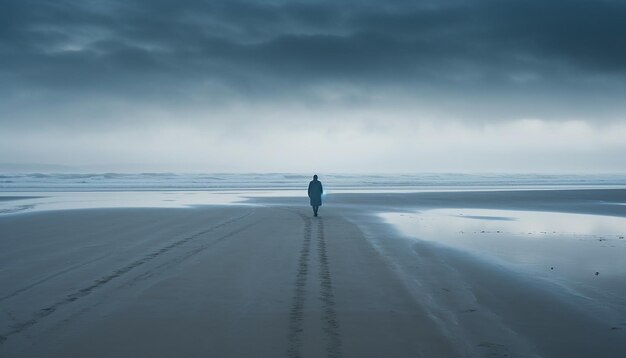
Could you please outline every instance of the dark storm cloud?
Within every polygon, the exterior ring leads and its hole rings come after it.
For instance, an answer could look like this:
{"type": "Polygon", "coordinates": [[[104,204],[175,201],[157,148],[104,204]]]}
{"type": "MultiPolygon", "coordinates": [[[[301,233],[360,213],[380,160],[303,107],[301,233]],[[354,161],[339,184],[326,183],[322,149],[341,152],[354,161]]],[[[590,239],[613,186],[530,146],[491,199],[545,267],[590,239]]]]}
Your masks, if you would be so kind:
{"type": "Polygon", "coordinates": [[[578,96],[595,95],[608,103],[623,95],[626,68],[626,1],[548,1],[544,0],[410,1],[202,1],[198,0],[90,1],[57,1],[5,0],[0,7],[0,104],[4,102],[4,117],[27,100],[46,105],[89,97],[127,99],[152,103],[185,103],[192,98],[223,100],[228,97],[255,100],[283,100],[302,95],[315,86],[333,84],[365,89],[392,87],[408,93],[427,93],[433,98],[448,96],[485,97],[496,94],[511,103],[547,94],[564,103],[578,96]]]}

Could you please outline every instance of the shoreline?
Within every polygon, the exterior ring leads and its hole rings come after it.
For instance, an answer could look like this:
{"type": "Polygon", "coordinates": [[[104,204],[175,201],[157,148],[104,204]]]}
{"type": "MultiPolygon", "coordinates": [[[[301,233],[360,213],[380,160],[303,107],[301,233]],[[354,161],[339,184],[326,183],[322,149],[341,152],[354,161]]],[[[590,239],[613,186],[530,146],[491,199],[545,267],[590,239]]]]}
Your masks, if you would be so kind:
{"type": "MultiPolygon", "coordinates": [[[[626,216],[626,189],[608,189],[604,188],[584,189],[540,189],[501,190],[429,191],[420,192],[410,191],[345,192],[333,193],[324,196],[324,202],[328,205],[340,206],[352,210],[360,210],[385,212],[391,210],[453,208],[473,208],[581,213],[597,215],[626,216]]],[[[243,190],[223,191],[178,191],[80,192],[41,192],[36,196],[14,193],[10,195],[0,195],[0,212],[16,213],[73,209],[123,208],[178,208],[223,205],[306,205],[306,190],[271,190],[259,192],[252,192],[243,190]]]]}

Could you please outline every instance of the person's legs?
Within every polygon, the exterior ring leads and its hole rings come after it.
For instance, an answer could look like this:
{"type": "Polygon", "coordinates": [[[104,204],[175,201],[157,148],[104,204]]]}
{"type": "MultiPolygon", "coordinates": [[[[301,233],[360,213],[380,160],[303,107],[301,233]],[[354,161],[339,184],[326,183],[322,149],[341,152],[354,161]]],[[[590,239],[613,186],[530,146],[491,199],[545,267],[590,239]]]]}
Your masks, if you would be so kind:
{"type": "Polygon", "coordinates": [[[320,207],[316,206],[313,206],[314,216],[318,216],[318,208],[320,207]]]}

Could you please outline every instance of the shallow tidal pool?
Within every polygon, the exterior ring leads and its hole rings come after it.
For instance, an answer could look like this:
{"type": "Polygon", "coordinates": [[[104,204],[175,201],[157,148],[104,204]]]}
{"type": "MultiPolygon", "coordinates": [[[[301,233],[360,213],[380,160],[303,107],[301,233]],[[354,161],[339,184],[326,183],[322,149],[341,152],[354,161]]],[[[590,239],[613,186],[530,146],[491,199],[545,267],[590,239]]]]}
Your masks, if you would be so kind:
{"type": "Polygon", "coordinates": [[[596,298],[619,305],[626,306],[626,224],[626,218],[584,214],[482,209],[435,209],[411,213],[381,213],[385,221],[395,226],[405,236],[464,251],[482,259],[559,284],[581,297],[596,298]]]}

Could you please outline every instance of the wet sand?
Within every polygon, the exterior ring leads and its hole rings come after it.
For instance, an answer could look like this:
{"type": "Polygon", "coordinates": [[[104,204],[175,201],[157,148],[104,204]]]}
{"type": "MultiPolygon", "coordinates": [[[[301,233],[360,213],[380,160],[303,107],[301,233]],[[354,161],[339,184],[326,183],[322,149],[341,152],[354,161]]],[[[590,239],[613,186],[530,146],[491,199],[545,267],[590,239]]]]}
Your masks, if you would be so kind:
{"type": "Polygon", "coordinates": [[[388,194],[343,194],[329,197],[318,218],[313,218],[304,198],[255,198],[250,206],[210,206],[189,208],[91,209],[34,212],[0,216],[0,357],[209,357],[457,357],[461,356],[556,357],[612,357],[626,349],[626,305],[605,306],[571,294],[561,286],[499,266],[465,251],[406,236],[376,216],[377,212],[446,207],[466,207],[596,213],[626,217],[626,190],[582,190],[572,191],[388,194]]]}

